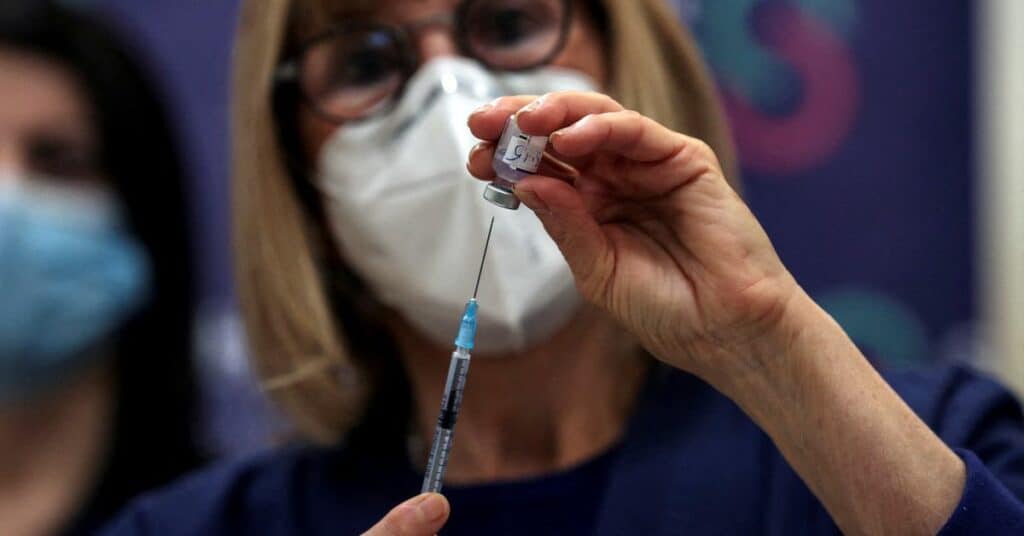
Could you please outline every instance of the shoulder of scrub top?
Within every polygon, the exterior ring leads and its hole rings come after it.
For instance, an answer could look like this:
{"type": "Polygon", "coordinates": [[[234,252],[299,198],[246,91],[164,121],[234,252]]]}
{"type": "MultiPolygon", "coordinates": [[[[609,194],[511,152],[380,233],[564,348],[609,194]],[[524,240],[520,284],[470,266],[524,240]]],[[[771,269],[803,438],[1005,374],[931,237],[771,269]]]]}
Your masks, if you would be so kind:
{"type": "Polygon", "coordinates": [[[418,489],[419,482],[395,484],[395,474],[379,474],[380,478],[373,486],[360,487],[349,480],[366,480],[365,467],[350,468],[343,447],[294,446],[218,463],[180,479],[163,488],[143,494],[130,503],[100,534],[105,535],[135,535],[262,534],[275,535],[308,534],[314,529],[329,527],[345,533],[356,533],[371,526],[392,507],[406,497],[379,492],[380,489],[401,491],[418,489]]]}
{"type": "Polygon", "coordinates": [[[950,536],[965,534],[993,534],[1024,533],[1024,418],[1020,402],[1010,391],[992,379],[965,366],[958,365],[893,375],[890,383],[908,404],[965,463],[966,479],[963,495],[940,534],[950,536]]]}
{"type": "MultiPolygon", "coordinates": [[[[1024,419],[1019,399],[1008,389],[993,379],[967,365],[940,365],[911,370],[892,372],[882,370],[882,374],[904,401],[951,447],[964,447],[979,451],[979,456],[983,457],[1004,447],[1024,448],[1024,419]]],[[[1024,464],[1024,457],[1018,461],[1024,464]]]]}
{"type": "Polygon", "coordinates": [[[290,448],[261,453],[234,460],[216,462],[211,466],[188,475],[163,488],[145,493],[130,503],[101,534],[246,534],[252,512],[261,512],[268,522],[281,518],[276,515],[291,498],[290,482],[298,465],[312,453],[309,448],[290,448]]]}

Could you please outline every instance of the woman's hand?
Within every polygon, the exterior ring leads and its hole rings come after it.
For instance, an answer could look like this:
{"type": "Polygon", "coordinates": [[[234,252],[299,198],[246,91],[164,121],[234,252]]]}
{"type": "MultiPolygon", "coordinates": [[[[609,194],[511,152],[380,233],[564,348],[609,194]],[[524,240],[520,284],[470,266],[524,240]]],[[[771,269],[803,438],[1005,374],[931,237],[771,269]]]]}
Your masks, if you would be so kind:
{"type": "Polygon", "coordinates": [[[484,140],[470,155],[468,169],[478,178],[491,180],[494,145],[508,117],[518,111],[517,122],[525,134],[551,136],[550,144],[559,158],[575,166],[582,173],[574,185],[546,176],[529,176],[517,184],[516,194],[539,217],[564,254],[583,296],[616,316],[657,358],[706,378],[734,372],[734,365],[751,356],[748,345],[777,329],[791,299],[802,292],[778,258],[762,227],[726,180],[714,152],[702,141],[674,132],[648,118],[624,108],[608,96],[595,93],[563,92],[537,97],[504,97],[470,115],[469,125],[474,135],[484,140]]]}
{"type": "Polygon", "coordinates": [[[450,511],[447,500],[441,495],[434,493],[430,493],[417,496],[397,506],[362,536],[431,536],[436,534],[447,521],[450,511]]]}
{"type": "Polygon", "coordinates": [[[583,296],[617,317],[658,359],[698,375],[734,400],[768,435],[825,506],[844,532],[870,534],[936,533],[956,505],[963,488],[965,472],[962,462],[893,392],[834,321],[806,295],[783,266],[759,223],[727,182],[715,155],[705,143],[672,131],[600,94],[566,92],[537,97],[506,97],[473,113],[468,123],[474,134],[485,141],[470,153],[468,168],[478,178],[491,179],[494,145],[508,117],[516,112],[520,129],[531,135],[550,135],[555,154],[581,171],[575,184],[537,174],[523,179],[516,187],[517,196],[536,213],[565,256],[583,296]]]}

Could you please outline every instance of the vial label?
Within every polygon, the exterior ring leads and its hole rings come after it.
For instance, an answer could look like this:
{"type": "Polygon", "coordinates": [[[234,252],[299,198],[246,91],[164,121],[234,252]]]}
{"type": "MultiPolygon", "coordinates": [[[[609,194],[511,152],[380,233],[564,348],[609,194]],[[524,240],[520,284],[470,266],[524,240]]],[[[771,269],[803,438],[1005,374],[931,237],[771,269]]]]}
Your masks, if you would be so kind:
{"type": "Polygon", "coordinates": [[[515,169],[529,173],[535,173],[539,167],[548,138],[544,136],[527,136],[516,129],[509,141],[503,157],[504,162],[515,169]]]}

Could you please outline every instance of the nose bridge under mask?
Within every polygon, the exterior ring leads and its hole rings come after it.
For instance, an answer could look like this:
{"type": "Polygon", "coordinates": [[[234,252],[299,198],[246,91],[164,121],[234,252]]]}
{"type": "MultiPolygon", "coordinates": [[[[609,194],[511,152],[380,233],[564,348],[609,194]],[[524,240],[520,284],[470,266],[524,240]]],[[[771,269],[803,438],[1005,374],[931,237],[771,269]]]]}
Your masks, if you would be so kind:
{"type": "MultiPolygon", "coordinates": [[[[465,119],[476,109],[488,100],[459,92],[445,92],[437,94],[434,101],[429,103],[425,113],[417,116],[420,120],[412,123],[407,130],[408,135],[417,139],[406,147],[415,147],[418,151],[402,151],[401,158],[411,158],[417,160],[417,165],[423,167],[422,174],[428,176],[447,170],[464,170],[464,162],[472,148],[478,141],[472,134],[465,119]],[[427,117],[435,114],[442,116],[445,119],[431,120],[427,117]]],[[[396,139],[400,139],[402,132],[396,132],[396,139]]]]}
{"type": "MultiPolygon", "coordinates": [[[[571,69],[548,67],[532,71],[495,73],[473,60],[461,57],[444,56],[427,62],[410,78],[393,110],[382,118],[373,118],[358,124],[341,128],[359,130],[364,126],[384,136],[374,141],[381,145],[392,144],[400,141],[438,105],[453,101],[473,102],[473,106],[468,111],[502,96],[522,94],[538,94],[563,90],[593,91],[597,83],[583,73],[571,69]]],[[[466,118],[462,116],[457,123],[464,123],[466,118]]]]}
{"type": "Polygon", "coordinates": [[[473,61],[457,58],[445,58],[430,62],[422,67],[409,82],[404,96],[396,108],[395,115],[397,120],[392,133],[392,140],[396,141],[403,137],[419,120],[432,111],[435,106],[453,102],[466,101],[482,104],[501,96],[502,91],[494,77],[473,61]]]}

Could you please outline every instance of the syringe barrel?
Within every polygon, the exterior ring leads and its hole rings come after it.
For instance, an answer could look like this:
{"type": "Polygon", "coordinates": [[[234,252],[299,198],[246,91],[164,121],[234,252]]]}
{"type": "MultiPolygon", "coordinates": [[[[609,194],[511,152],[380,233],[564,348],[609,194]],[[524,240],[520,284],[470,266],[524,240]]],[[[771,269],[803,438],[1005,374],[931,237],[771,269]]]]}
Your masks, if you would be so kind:
{"type": "Polygon", "coordinates": [[[465,349],[458,346],[452,355],[442,400],[440,413],[434,435],[423,481],[422,492],[438,492],[442,489],[443,479],[452,447],[454,428],[457,420],[470,363],[470,353],[465,349]]]}

